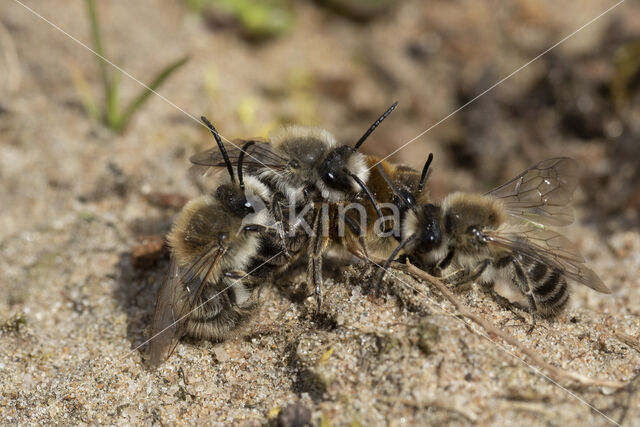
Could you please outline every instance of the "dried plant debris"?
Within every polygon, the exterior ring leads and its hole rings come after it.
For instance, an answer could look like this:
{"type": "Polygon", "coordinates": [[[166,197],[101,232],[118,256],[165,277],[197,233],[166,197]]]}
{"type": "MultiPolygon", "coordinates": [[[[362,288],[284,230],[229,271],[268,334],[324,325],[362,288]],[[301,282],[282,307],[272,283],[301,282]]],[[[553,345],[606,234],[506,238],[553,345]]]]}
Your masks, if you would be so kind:
{"type": "MultiPolygon", "coordinates": [[[[483,328],[491,337],[495,336],[518,349],[523,353],[534,363],[550,372],[553,378],[558,380],[567,379],[575,382],[581,385],[591,385],[607,387],[617,389],[624,387],[629,383],[623,381],[617,381],[592,378],[551,365],[542,358],[541,355],[526,347],[514,337],[510,334],[494,325],[489,321],[480,316],[464,306],[446,286],[437,278],[409,264],[404,265],[397,263],[392,263],[393,267],[399,270],[404,271],[433,285],[454,305],[460,315],[469,319],[483,328]]],[[[382,262],[385,260],[376,260],[382,262]]]]}
{"type": "Polygon", "coordinates": [[[169,258],[169,252],[164,237],[156,235],[147,236],[139,237],[139,242],[131,248],[130,259],[132,266],[137,269],[147,269],[153,267],[158,261],[169,258]]]}
{"type": "Polygon", "coordinates": [[[20,312],[15,314],[9,318],[4,321],[0,323],[0,331],[5,333],[9,333],[16,334],[21,332],[27,325],[27,321],[26,317],[24,313],[20,312]]]}
{"type": "Polygon", "coordinates": [[[153,205],[162,209],[166,209],[179,210],[188,202],[188,198],[183,195],[175,193],[157,192],[152,192],[146,196],[149,203],[153,205]]]}
{"type": "Polygon", "coordinates": [[[640,353],[640,337],[636,336],[635,337],[631,335],[620,332],[615,332],[614,335],[617,338],[622,342],[627,345],[631,348],[640,353]]]}

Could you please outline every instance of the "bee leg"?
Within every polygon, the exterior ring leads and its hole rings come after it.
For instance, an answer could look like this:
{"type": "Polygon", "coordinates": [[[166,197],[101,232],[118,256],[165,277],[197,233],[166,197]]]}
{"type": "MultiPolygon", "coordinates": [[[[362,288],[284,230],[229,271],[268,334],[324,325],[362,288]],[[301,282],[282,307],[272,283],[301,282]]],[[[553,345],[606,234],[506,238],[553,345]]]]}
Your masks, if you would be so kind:
{"type": "MultiPolygon", "coordinates": [[[[230,307],[230,311],[221,313],[219,323],[222,327],[226,323],[224,335],[227,335],[248,322],[257,312],[260,304],[258,292],[255,292],[255,285],[249,288],[250,293],[247,298],[240,302],[236,300],[234,292],[229,292],[230,287],[228,291],[230,295],[229,299],[230,307]]],[[[247,283],[243,282],[243,286],[247,283]]]]}
{"type": "MultiPolygon", "coordinates": [[[[456,287],[466,282],[466,280],[464,280],[468,274],[468,270],[464,268],[461,268],[445,276],[440,276],[440,280],[445,283],[456,287]]],[[[438,272],[441,273],[441,270],[436,266],[438,272]]]]}
{"type": "Polygon", "coordinates": [[[486,259],[481,262],[471,271],[465,268],[459,269],[441,279],[446,283],[448,283],[454,286],[458,286],[466,283],[473,282],[479,278],[488,266],[490,263],[490,259],[486,259]]]}
{"type": "Polygon", "coordinates": [[[225,276],[231,279],[243,279],[248,274],[243,271],[239,270],[233,270],[224,272],[225,276]]]}
{"type": "Polygon", "coordinates": [[[315,257],[314,255],[313,260],[313,281],[315,285],[315,292],[317,305],[316,310],[318,313],[321,311],[322,301],[322,286],[323,282],[322,273],[322,256],[315,257]]]}
{"type": "Polygon", "coordinates": [[[483,274],[486,269],[490,264],[490,260],[489,259],[485,259],[485,260],[478,264],[474,269],[469,275],[467,278],[468,281],[475,281],[483,274]]]}
{"type": "Polygon", "coordinates": [[[455,250],[452,246],[449,250],[449,251],[445,257],[433,268],[433,272],[436,277],[441,277],[442,273],[442,271],[446,269],[451,263],[454,257],[455,253],[455,250]]]}
{"type": "Polygon", "coordinates": [[[250,274],[240,270],[231,270],[233,271],[228,271],[223,274],[231,280],[235,280],[232,285],[238,282],[241,282],[241,284],[248,287],[252,289],[257,287],[263,283],[263,279],[258,277],[252,276],[250,274]]]}
{"type": "Polygon", "coordinates": [[[258,224],[251,224],[244,226],[241,231],[248,232],[263,232],[267,231],[268,228],[262,225],[258,224]]]}
{"type": "Polygon", "coordinates": [[[509,264],[509,263],[513,265],[515,273],[516,284],[523,295],[527,298],[531,317],[531,324],[528,332],[531,333],[535,327],[536,323],[536,318],[537,306],[533,294],[532,286],[524,268],[515,256],[511,255],[500,260],[496,263],[496,267],[500,268],[509,264]]]}
{"type": "MultiPolygon", "coordinates": [[[[380,273],[376,282],[376,297],[380,299],[382,287],[382,281],[391,264],[396,258],[400,252],[406,247],[406,245],[415,240],[417,234],[413,234],[402,241],[393,251],[387,259],[385,263],[381,268],[380,273]]],[[[408,265],[408,258],[406,260],[408,265]]]]}
{"type": "Polygon", "coordinates": [[[259,287],[263,282],[261,278],[254,277],[243,271],[239,270],[234,270],[223,273],[227,279],[223,281],[224,286],[224,291],[226,294],[229,305],[235,309],[242,309],[251,303],[252,298],[255,289],[259,287]],[[249,292],[251,296],[243,298],[243,301],[239,303],[236,299],[236,291],[243,288],[244,292],[249,292]]]}
{"type": "Polygon", "coordinates": [[[281,193],[275,193],[272,199],[272,213],[275,223],[275,227],[280,238],[282,243],[282,247],[285,255],[289,260],[291,257],[287,247],[287,243],[285,237],[283,222],[282,203],[281,203],[284,197],[281,193]]]}
{"type": "Polygon", "coordinates": [[[309,246],[311,254],[309,258],[307,274],[314,286],[317,304],[317,312],[320,312],[322,303],[322,287],[323,283],[322,272],[322,257],[326,236],[321,235],[323,229],[322,224],[322,211],[318,210],[314,219],[313,233],[309,241],[309,246]]]}
{"type": "Polygon", "coordinates": [[[494,287],[494,282],[483,283],[483,291],[491,297],[502,309],[510,311],[515,317],[518,321],[522,322],[526,322],[525,318],[515,310],[521,310],[526,311],[528,307],[525,307],[519,303],[510,301],[505,297],[497,293],[494,287]]]}
{"type": "Polygon", "coordinates": [[[368,271],[371,265],[369,257],[365,238],[360,226],[351,218],[347,216],[344,216],[345,223],[350,229],[353,234],[358,236],[358,241],[361,253],[355,253],[356,256],[363,258],[366,263],[366,271],[368,271]]]}

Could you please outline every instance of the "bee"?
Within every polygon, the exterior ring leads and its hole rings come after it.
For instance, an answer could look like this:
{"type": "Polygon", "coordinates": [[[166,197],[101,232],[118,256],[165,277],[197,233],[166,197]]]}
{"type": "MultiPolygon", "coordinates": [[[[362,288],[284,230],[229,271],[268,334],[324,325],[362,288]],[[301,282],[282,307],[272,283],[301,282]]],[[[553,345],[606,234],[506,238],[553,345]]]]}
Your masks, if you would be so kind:
{"type": "Polygon", "coordinates": [[[431,206],[431,196],[425,184],[431,172],[430,167],[434,155],[430,152],[421,173],[408,166],[394,165],[388,162],[379,162],[375,157],[370,160],[377,168],[377,173],[372,175],[372,188],[377,200],[381,201],[383,205],[395,207],[396,210],[391,217],[393,221],[393,240],[385,237],[389,235],[384,232],[380,234],[378,230],[366,240],[376,246],[378,250],[374,252],[377,256],[387,258],[375,284],[376,296],[381,297],[381,286],[383,278],[390,265],[402,251],[407,251],[406,245],[413,243],[413,248],[418,247],[424,251],[429,251],[432,244],[432,240],[439,235],[429,231],[433,229],[433,221],[423,218],[423,214],[428,211],[428,206],[431,206]],[[421,234],[419,243],[414,243],[414,238],[403,241],[402,237],[406,220],[414,221],[417,216],[422,219],[421,225],[426,229],[421,234]]]}
{"type": "MultiPolygon", "coordinates": [[[[358,151],[361,146],[371,134],[394,110],[399,103],[395,102],[379,117],[353,146],[338,143],[334,136],[324,129],[309,128],[298,126],[287,126],[276,132],[269,141],[254,139],[255,143],[248,150],[245,166],[249,173],[256,176],[271,188],[275,197],[285,197],[287,201],[299,203],[319,200],[333,202],[349,200],[364,191],[363,184],[367,182],[370,173],[365,155],[358,151]]],[[[220,152],[215,149],[210,149],[190,157],[192,164],[205,168],[226,166],[220,152]]],[[[241,150],[237,148],[229,150],[229,156],[232,161],[239,156],[241,150]]]]}
{"type": "Polygon", "coordinates": [[[526,170],[505,184],[483,195],[461,192],[451,193],[439,204],[418,204],[416,210],[410,210],[402,226],[403,239],[385,265],[389,266],[391,260],[402,250],[421,267],[439,276],[444,272],[443,280],[453,285],[476,281],[488,284],[499,278],[512,283],[527,300],[533,328],[538,314],[544,317],[552,317],[565,307],[569,299],[568,279],[603,293],[611,293],[594,271],[585,266],[585,261],[566,237],[546,227],[570,225],[574,220],[568,207],[577,184],[577,162],[565,157],[545,160],[526,170]]]}
{"type": "MultiPolygon", "coordinates": [[[[333,238],[327,230],[336,228],[337,205],[367,200],[378,218],[383,217],[380,208],[366,183],[370,175],[370,167],[378,163],[358,151],[361,146],[371,134],[397,106],[396,101],[376,120],[353,146],[341,144],[326,130],[292,126],[286,127],[275,133],[270,141],[250,140],[253,144],[247,148],[245,166],[247,175],[255,177],[271,190],[272,198],[269,204],[283,247],[287,250],[292,238],[296,243],[304,239],[303,234],[307,236],[307,253],[309,257],[309,277],[314,286],[319,308],[321,304],[322,272],[322,257],[333,238]],[[297,222],[289,221],[289,236],[284,236],[284,214],[301,210],[303,221],[297,222]],[[308,227],[303,230],[300,224],[308,227]],[[323,203],[327,209],[322,209],[323,203]]],[[[199,168],[221,167],[226,165],[221,151],[210,149],[191,157],[191,162],[199,168]]],[[[348,217],[345,222],[353,235],[361,236],[364,232],[348,217]]],[[[227,156],[233,160],[242,155],[242,149],[230,149],[227,156]]],[[[358,236],[357,241],[363,245],[364,239],[358,236]]],[[[349,243],[352,252],[359,252],[349,243]]]]}
{"type": "Polygon", "coordinates": [[[387,256],[393,248],[401,239],[401,229],[409,211],[418,212],[418,205],[430,202],[431,196],[425,184],[429,175],[430,165],[433,159],[433,154],[429,154],[421,173],[411,167],[403,165],[396,165],[386,161],[380,161],[376,156],[368,156],[367,161],[370,165],[372,172],[367,184],[375,198],[382,208],[384,217],[392,220],[390,231],[386,223],[368,229],[369,233],[366,240],[369,246],[375,254],[387,256]],[[390,207],[393,212],[388,212],[390,207]]]}
{"type": "Polygon", "coordinates": [[[328,245],[333,249],[342,249],[368,263],[370,254],[387,258],[401,239],[401,224],[409,210],[416,210],[417,200],[430,200],[429,192],[425,186],[428,169],[433,157],[431,154],[424,167],[422,174],[409,166],[392,164],[375,156],[365,156],[371,173],[366,185],[371,193],[382,215],[378,215],[372,204],[359,204],[335,203],[329,211],[329,228],[328,245]]]}
{"type": "MultiPolygon", "coordinates": [[[[237,179],[220,137],[212,124],[203,118],[213,134],[228,171],[228,177],[222,180],[213,194],[208,194],[192,200],[185,205],[175,222],[168,236],[168,242],[171,249],[171,257],[169,269],[159,291],[152,323],[152,334],[150,342],[150,361],[155,367],[168,358],[183,335],[206,339],[221,340],[247,322],[257,310],[261,277],[269,273],[259,265],[252,270],[246,270],[259,255],[264,240],[276,240],[272,233],[273,220],[269,212],[268,204],[271,199],[271,191],[255,177],[243,175],[243,155],[254,142],[245,143],[238,158],[237,179]]],[[[287,262],[280,257],[281,266],[287,262]]]]}

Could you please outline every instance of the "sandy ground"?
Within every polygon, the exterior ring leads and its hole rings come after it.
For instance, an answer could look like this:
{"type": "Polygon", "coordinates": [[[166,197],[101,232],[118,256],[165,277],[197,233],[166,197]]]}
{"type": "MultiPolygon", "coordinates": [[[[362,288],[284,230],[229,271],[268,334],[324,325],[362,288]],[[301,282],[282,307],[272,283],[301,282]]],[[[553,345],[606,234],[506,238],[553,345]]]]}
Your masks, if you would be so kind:
{"type": "MultiPolygon", "coordinates": [[[[316,317],[313,298],[299,298],[302,277],[288,274],[265,288],[259,317],[243,336],[218,344],[185,340],[158,371],[147,370],[142,358],[157,289],[167,265],[165,259],[148,268],[133,268],[129,253],[141,236],[164,234],[177,210],[150,197],[161,193],[194,197],[202,190],[188,173],[188,157],[211,143],[206,131],[188,116],[208,115],[228,138],[264,135],[281,123],[292,122],[326,127],[342,140],[353,140],[396,98],[401,105],[365,146],[369,152],[385,156],[615,3],[603,1],[512,1],[404,2],[366,23],[356,23],[308,1],[295,4],[295,24],[290,34],[255,44],[240,37],[235,29],[192,14],[179,1],[141,2],[113,1],[99,4],[109,58],[143,81],[167,62],[188,53],[191,60],[160,91],[184,112],[158,99],[150,101],[121,136],[88,120],[71,79],[72,70],[81,70],[96,93],[101,85],[93,55],[11,0],[0,4],[0,22],[4,28],[0,74],[0,419],[6,424],[294,424],[291,414],[308,415],[314,425],[429,424],[607,425],[614,422],[640,426],[639,381],[620,391],[553,381],[523,361],[522,354],[455,315],[454,309],[431,287],[399,274],[391,280],[383,300],[369,294],[369,280],[354,266],[326,271],[325,311],[316,317]]],[[[637,75],[626,87],[624,99],[613,102],[608,89],[619,73],[619,52],[640,36],[639,5],[627,2],[397,154],[393,159],[419,167],[428,151],[436,154],[431,187],[437,198],[454,189],[484,191],[543,158],[564,154],[579,159],[585,173],[577,199],[578,224],[566,231],[614,293],[605,296],[576,285],[570,310],[526,334],[527,325],[473,284],[457,291],[458,298],[558,366],[601,379],[629,380],[640,366],[640,239],[638,230],[640,106],[637,75]]],[[[39,0],[25,3],[85,43],[91,43],[82,1],[59,3],[39,0]]],[[[138,92],[138,85],[124,77],[122,91],[126,100],[138,92]]]]}

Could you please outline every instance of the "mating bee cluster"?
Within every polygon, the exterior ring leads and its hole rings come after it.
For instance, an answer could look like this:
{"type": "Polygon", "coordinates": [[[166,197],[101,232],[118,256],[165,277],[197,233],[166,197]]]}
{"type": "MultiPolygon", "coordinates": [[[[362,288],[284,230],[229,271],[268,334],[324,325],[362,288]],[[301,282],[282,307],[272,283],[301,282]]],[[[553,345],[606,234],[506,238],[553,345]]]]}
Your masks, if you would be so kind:
{"type": "Polygon", "coordinates": [[[490,283],[499,278],[512,283],[527,298],[533,325],[537,314],[551,317],[565,306],[569,296],[567,278],[602,292],[610,292],[594,272],[584,266],[584,260],[564,237],[547,227],[569,225],[573,220],[568,207],[577,183],[577,163],[569,158],[556,158],[540,162],[498,188],[483,195],[460,192],[452,193],[439,202],[433,201],[425,185],[433,158],[430,154],[421,172],[361,153],[359,147],[396,106],[395,102],[353,146],[338,143],[328,131],[298,127],[285,127],[268,141],[256,140],[241,141],[228,151],[214,126],[203,117],[218,146],[190,158],[199,168],[227,168],[227,174],[219,174],[216,191],[188,202],[176,220],[168,237],[172,254],[168,273],[160,289],[153,319],[150,346],[151,363],[156,365],[167,359],[183,335],[220,341],[235,331],[257,311],[261,286],[296,262],[306,262],[308,279],[315,290],[318,310],[322,303],[322,261],[328,249],[335,248],[368,262],[370,254],[388,259],[378,276],[377,290],[391,262],[401,256],[452,285],[475,281],[490,283]]]}

